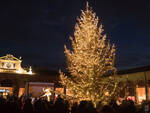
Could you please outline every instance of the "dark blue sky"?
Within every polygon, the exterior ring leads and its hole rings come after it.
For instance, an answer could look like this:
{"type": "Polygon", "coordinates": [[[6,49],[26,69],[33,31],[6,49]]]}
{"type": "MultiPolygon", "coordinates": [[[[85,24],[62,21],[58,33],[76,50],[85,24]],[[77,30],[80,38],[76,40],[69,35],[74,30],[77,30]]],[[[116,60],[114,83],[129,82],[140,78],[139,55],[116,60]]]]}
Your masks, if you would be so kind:
{"type": "MultiPolygon", "coordinates": [[[[74,28],[76,21],[76,17],[81,15],[80,9],[85,9],[86,0],[30,0],[12,0],[4,1],[0,1],[0,56],[7,54],[12,54],[17,57],[22,56],[23,60],[23,65],[28,66],[30,65],[35,66],[41,66],[48,67],[52,69],[57,69],[61,68],[65,65],[64,44],[70,45],[69,36],[73,34],[74,28]]],[[[150,65],[150,4],[149,0],[144,0],[140,1],[134,0],[89,0],[89,4],[100,19],[104,27],[106,33],[111,42],[116,44],[116,65],[118,69],[125,69],[143,66],[150,65]]]]}

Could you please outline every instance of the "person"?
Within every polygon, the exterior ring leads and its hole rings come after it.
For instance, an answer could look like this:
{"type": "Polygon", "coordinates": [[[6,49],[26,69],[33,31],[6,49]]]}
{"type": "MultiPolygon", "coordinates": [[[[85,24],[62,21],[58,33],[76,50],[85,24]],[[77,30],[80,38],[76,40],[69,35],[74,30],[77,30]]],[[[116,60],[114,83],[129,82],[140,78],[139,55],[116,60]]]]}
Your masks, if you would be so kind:
{"type": "Polygon", "coordinates": [[[139,113],[150,113],[150,102],[146,101],[143,101],[141,106],[141,110],[140,108],[139,113]]]}
{"type": "Polygon", "coordinates": [[[85,101],[81,101],[79,105],[76,109],[77,110],[72,112],[76,113],[98,113],[94,107],[91,101],[87,101],[83,100],[85,101]]]}
{"type": "Polygon", "coordinates": [[[137,113],[137,109],[133,101],[131,100],[123,100],[121,105],[119,107],[119,113],[137,113]]]}
{"type": "Polygon", "coordinates": [[[115,113],[113,108],[111,106],[107,105],[103,106],[103,107],[101,111],[101,113],[115,113]]]}
{"type": "Polygon", "coordinates": [[[59,95],[56,101],[55,100],[54,109],[54,113],[69,113],[70,112],[68,104],[68,102],[63,100],[59,95]]]}
{"type": "Polygon", "coordinates": [[[148,105],[147,103],[144,107],[144,113],[150,113],[149,103],[148,105]]]}
{"type": "Polygon", "coordinates": [[[33,107],[31,101],[33,101],[29,98],[28,97],[25,101],[23,109],[23,113],[33,113],[33,107]]]}

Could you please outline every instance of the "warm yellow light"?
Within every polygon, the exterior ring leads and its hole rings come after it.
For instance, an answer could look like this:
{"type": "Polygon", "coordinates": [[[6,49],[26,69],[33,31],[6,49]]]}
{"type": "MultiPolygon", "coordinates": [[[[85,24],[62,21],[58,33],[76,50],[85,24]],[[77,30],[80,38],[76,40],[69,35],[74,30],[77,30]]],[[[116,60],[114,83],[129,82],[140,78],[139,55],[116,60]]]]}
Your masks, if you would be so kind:
{"type": "Polygon", "coordinates": [[[7,56],[0,57],[0,72],[5,73],[11,73],[26,74],[33,74],[32,70],[31,66],[28,71],[22,68],[21,65],[21,61],[22,63],[21,56],[19,59],[10,54],[5,55],[7,56]]]}
{"type": "Polygon", "coordinates": [[[106,96],[109,96],[109,92],[107,90],[105,93],[106,96]]]}
{"type": "Polygon", "coordinates": [[[23,72],[21,70],[17,70],[16,73],[21,74],[23,72]]]}
{"type": "Polygon", "coordinates": [[[60,71],[60,77],[62,85],[71,92],[71,95],[79,101],[84,100],[92,101],[95,107],[98,105],[99,101],[101,101],[101,103],[105,105],[106,103],[109,104],[109,103],[115,94],[117,86],[117,82],[115,80],[113,75],[116,75],[116,68],[114,67],[115,53],[115,46],[110,43],[107,39],[107,38],[104,31],[103,33],[103,26],[98,24],[99,19],[98,18],[94,12],[89,7],[87,2],[87,6],[85,11],[82,11],[80,18],[77,19],[77,23],[76,23],[74,32],[74,36],[70,37],[72,44],[72,49],[70,50],[65,46],[64,46],[66,58],[67,67],[66,71],[67,70],[71,76],[68,76],[64,74],[64,73],[60,71]],[[104,75],[109,75],[109,74],[113,76],[109,77],[108,77],[104,75]]]}
{"type": "Polygon", "coordinates": [[[46,93],[41,97],[45,97],[46,96],[48,101],[50,101],[51,91],[51,89],[49,88],[43,88],[43,92],[46,93]]]}
{"type": "Polygon", "coordinates": [[[28,74],[34,74],[32,72],[28,72],[28,74]]]}
{"type": "Polygon", "coordinates": [[[30,66],[28,74],[33,74],[32,71],[32,70],[31,66],[30,66]]]}

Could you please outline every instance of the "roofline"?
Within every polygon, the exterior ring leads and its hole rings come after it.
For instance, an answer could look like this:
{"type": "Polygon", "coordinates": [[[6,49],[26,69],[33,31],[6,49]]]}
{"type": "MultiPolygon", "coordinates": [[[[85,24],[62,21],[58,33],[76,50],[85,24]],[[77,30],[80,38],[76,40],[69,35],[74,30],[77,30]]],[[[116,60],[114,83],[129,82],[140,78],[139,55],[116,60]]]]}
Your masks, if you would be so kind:
{"type": "Polygon", "coordinates": [[[142,72],[150,71],[150,65],[146,66],[140,67],[130,69],[122,70],[121,70],[117,72],[119,74],[117,75],[129,74],[133,73],[142,72]]]}

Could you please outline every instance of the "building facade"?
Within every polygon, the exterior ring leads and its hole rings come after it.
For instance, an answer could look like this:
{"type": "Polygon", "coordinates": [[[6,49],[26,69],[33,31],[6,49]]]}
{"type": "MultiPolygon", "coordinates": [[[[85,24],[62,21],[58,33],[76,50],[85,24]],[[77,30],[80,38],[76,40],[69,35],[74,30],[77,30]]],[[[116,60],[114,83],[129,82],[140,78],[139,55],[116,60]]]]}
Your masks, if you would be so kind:
{"type": "MultiPolygon", "coordinates": [[[[22,95],[29,95],[29,94],[34,97],[39,97],[43,95],[44,94],[43,89],[45,88],[49,88],[55,92],[58,91],[56,92],[66,93],[67,95],[71,95],[71,93],[66,89],[61,86],[59,82],[59,73],[55,71],[49,71],[49,69],[43,68],[34,68],[32,73],[32,69],[33,68],[29,67],[26,69],[23,68],[21,64],[22,62],[21,58],[17,58],[12,55],[8,54],[8,55],[1,57],[0,58],[0,96],[15,95],[21,96],[22,95]]],[[[148,66],[144,67],[121,71],[118,72],[117,80],[120,87],[118,89],[118,95],[120,99],[130,99],[136,102],[136,103],[140,103],[144,100],[150,100],[150,66],[148,66]]]]}
{"type": "Polygon", "coordinates": [[[136,102],[136,103],[140,103],[144,100],[150,101],[150,66],[147,66],[143,67],[132,69],[121,71],[118,72],[118,76],[117,79],[120,87],[119,92],[120,90],[119,97],[121,97],[123,99],[130,99],[136,102]]]}
{"type": "Polygon", "coordinates": [[[1,57],[0,58],[0,96],[15,95],[21,96],[22,94],[26,95],[30,94],[37,97],[42,95],[43,93],[43,88],[48,87],[49,87],[53,90],[55,90],[55,87],[59,85],[57,85],[59,80],[58,79],[58,73],[46,70],[42,71],[39,69],[35,69],[34,73],[33,74],[32,69],[30,66],[28,69],[24,69],[21,64],[22,62],[21,58],[17,58],[12,55],[8,54],[8,55],[1,57]]]}

